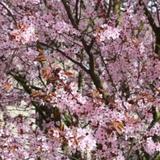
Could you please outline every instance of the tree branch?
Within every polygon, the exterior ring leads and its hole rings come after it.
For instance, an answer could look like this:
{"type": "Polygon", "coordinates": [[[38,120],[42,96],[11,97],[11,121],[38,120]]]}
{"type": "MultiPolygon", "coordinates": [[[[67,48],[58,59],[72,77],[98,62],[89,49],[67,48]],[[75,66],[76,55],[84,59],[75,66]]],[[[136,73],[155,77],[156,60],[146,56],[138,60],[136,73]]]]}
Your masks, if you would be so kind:
{"type": "Polygon", "coordinates": [[[72,15],[70,7],[68,4],[69,3],[65,0],[62,0],[63,5],[66,11],[70,21],[74,28],[78,29],[78,27],[72,15]]]}
{"type": "Polygon", "coordinates": [[[17,26],[17,22],[15,17],[12,12],[9,8],[4,2],[0,1],[0,5],[2,5],[7,11],[9,15],[9,17],[10,15],[13,20],[16,26],[17,26]]]}
{"type": "Polygon", "coordinates": [[[158,28],[151,14],[145,4],[143,0],[138,1],[140,2],[140,6],[141,4],[144,8],[144,12],[148,20],[150,25],[151,25],[152,28],[155,33],[157,32],[157,28],[158,28]]]}

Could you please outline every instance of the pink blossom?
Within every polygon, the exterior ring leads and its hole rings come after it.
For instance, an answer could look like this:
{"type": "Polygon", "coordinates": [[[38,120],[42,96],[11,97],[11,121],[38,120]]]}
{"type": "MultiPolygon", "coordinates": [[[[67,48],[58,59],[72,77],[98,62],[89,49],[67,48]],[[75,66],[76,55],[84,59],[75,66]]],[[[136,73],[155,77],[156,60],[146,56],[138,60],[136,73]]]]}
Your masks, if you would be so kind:
{"type": "Polygon", "coordinates": [[[60,34],[66,32],[68,33],[70,30],[70,25],[63,21],[59,21],[55,24],[54,28],[55,26],[56,31],[60,34]]]}

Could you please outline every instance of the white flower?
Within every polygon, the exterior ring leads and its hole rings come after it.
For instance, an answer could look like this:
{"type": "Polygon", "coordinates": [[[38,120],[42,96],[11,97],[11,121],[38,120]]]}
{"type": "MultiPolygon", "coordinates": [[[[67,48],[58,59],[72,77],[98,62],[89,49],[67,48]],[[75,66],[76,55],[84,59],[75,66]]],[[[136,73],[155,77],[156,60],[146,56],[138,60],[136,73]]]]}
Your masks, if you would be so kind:
{"type": "Polygon", "coordinates": [[[40,0],[26,0],[26,2],[29,2],[33,4],[39,4],[40,2],[40,0]]]}
{"type": "Polygon", "coordinates": [[[115,160],[125,160],[125,157],[123,156],[121,152],[120,152],[116,158],[115,160]]]}
{"type": "Polygon", "coordinates": [[[90,129],[84,128],[85,129],[79,128],[74,128],[72,129],[67,129],[66,137],[68,140],[69,147],[72,147],[73,149],[78,148],[83,152],[89,151],[87,152],[89,152],[95,149],[96,147],[96,141],[92,134],[92,131],[90,129]]]}
{"type": "Polygon", "coordinates": [[[83,137],[80,141],[79,146],[80,148],[84,153],[87,149],[88,150],[90,151],[95,149],[96,147],[96,142],[92,134],[91,135],[91,130],[89,129],[85,129],[79,128],[77,132],[79,135],[83,136],[83,137]]]}
{"type": "Polygon", "coordinates": [[[150,155],[154,154],[154,153],[156,150],[156,145],[150,136],[149,139],[148,137],[145,145],[144,148],[146,152],[150,155]]]}
{"type": "Polygon", "coordinates": [[[159,152],[160,152],[160,143],[157,143],[156,146],[156,151],[159,152]]]}
{"type": "Polygon", "coordinates": [[[15,40],[15,41],[20,42],[23,44],[25,44],[31,41],[31,42],[33,41],[37,41],[37,38],[35,32],[35,28],[33,24],[32,24],[28,26],[24,24],[18,29],[14,30],[11,32],[11,36],[13,36],[15,40]]]}
{"type": "Polygon", "coordinates": [[[105,24],[101,26],[102,30],[94,36],[100,37],[99,38],[99,41],[102,42],[106,40],[106,39],[110,40],[111,39],[115,40],[115,39],[119,38],[121,30],[122,29],[112,27],[108,25],[105,24]]]}
{"type": "Polygon", "coordinates": [[[141,54],[145,52],[145,47],[143,43],[144,42],[140,43],[139,48],[139,50],[141,54]]]}
{"type": "Polygon", "coordinates": [[[23,44],[24,44],[30,41],[35,41],[35,29],[34,25],[30,25],[28,28],[27,27],[25,31],[21,33],[21,40],[23,44]]]}

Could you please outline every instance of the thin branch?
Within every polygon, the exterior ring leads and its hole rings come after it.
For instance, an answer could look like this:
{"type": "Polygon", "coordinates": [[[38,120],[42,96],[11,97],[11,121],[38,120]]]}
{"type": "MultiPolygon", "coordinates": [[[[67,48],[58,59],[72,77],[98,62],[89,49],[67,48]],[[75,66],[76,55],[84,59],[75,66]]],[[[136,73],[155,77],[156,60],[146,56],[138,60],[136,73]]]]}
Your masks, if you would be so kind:
{"type": "Polygon", "coordinates": [[[105,69],[108,75],[110,81],[112,85],[115,90],[116,92],[117,90],[116,85],[115,85],[111,75],[108,68],[107,64],[106,64],[104,59],[101,53],[102,52],[99,52],[101,59],[101,60],[105,67],[105,69]]]}
{"type": "Polygon", "coordinates": [[[0,1],[0,5],[2,5],[7,11],[9,15],[10,16],[11,16],[16,26],[17,26],[17,22],[15,17],[10,9],[4,2],[0,1]]]}
{"type": "Polygon", "coordinates": [[[155,3],[156,9],[157,19],[160,26],[160,20],[159,9],[157,3],[155,3]]]}
{"type": "Polygon", "coordinates": [[[38,77],[40,80],[40,81],[45,88],[46,86],[46,85],[41,76],[40,67],[38,65],[37,69],[38,67],[38,77]]]}
{"type": "Polygon", "coordinates": [[[107,17],[109,17],[111,12],[112,2],[113,1],[109,0],[108,8],[107,13],[107,17]]]}
{"type": "Polygon", "coordinates": [[[57,51],[61,54],[72,62],[77,65],[88,74],[89,74],[89,70],[83,65],[81,65],[83,64],[79,62],[69,56],[63,51],[59,49],[56,47],[54,47],[50,45],[40,42],[38,42],[39,44],[40,45],[50,48],[57,51]]]}
{"type": "MultiPolygon", "coordinates": [[[[85,71],[89,74],[94,84],[97,89],[102,95],[104,100],[105,100],[105,104],[108,104],[109,102],[109,95],[106,93],[102,84],[102,82],[99,76],[96,72],[95,70],[95,66],[94,62],[95,60],[93,54],[92,52],[91,54],[91,49],[95,41],[95,39],[93,38],[88,46],[87,42],[85,40],[83,35],[82,34],[80,39],[83,45],[85,51],[89,58],[89,70],[87,70],[84,66],[67,55],[62,51],[58,49],[56,50],[58,51],[67,58],[71,60],[71,61],[79,66],[85,71]]],[[[62,2],[67,13],[69,19],[72,25],[72,26],[78,30],[78,26],[73,18],[71,10],[67,2],[65,1],[67,0],[62,0],[62,2]]]]}
{"type": "Polygon", "coordinates": [[[59,52],[65,57],[71,61],[75,64],[77,65],[82,69],[88,74],[89,74],[89,70],[79,62],[75,60],[69,56],[64,52],[61,50],[57,48],[56,50],[59,52]]]}
{"type": "Polygon", "coordinates": [[[77,25],[79,22],[79,18],[78,14],[79,8],[78,10],[79,0],[76,0],[75,9],[75,18],[77,25]]]}

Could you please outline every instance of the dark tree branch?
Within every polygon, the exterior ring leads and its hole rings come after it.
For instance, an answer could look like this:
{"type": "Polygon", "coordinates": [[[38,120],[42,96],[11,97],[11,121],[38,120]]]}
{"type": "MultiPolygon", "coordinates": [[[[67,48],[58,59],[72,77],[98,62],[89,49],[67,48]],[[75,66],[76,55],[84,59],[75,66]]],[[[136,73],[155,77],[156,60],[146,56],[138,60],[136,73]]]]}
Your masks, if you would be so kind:
{"type": "Polygon", "coordinates": [[[72,15],[72,14],[69,4],[68,6],[68,2],[66,0],[62,0],[63,5],[67,13],[69,19],[71,23],[74,28],[78,29],[78,27],[72,15]]]}
{"type": "Polygon", "coordinates": [[[76,0],[75,9],[75,18],[77,25],[79,22],[79,12],[78,14],[79,10],[78,6],[79,4],[79,0],[76,0]]]}
{"type": "Polygon", "coordinates": [[[32,90],[30,86],[28,85],[26,80],[25,77],[17,73],[17,74],[11,71],[7,74],[9,74],[11,76],[23,87],[24,91],[30,95],[32,92],[32,90]]]}
{"type": "Polygon", "coordinates": [[[110,0],[109,1],[107,13],[107,17],[111,17],[110,16],[112,5],[112,1],[110,0]]]}
{"type": "Polygon", "coordinates": [[[38,45],[48,47],[46,48],[50,48],[57,51],[62,55],[72,62],[78,66],[84,71],[88,74],[89,74],[89,70],[81,63],[77,61],[69,56],[63,51],[61,50],[57,47],[52,45],[53,44],[49,45],[41,42],[38,42],[38,45]]]}
{"type": "MultiPolygon", "coordinates": [[[[48,104],[48,105],[43,104],[45,105],[40,104],[40,102],[36,100],[32,100],[31,103],[35,108],[37,113],[38,113],[38,117],[36,117],[36,123],[40,128],[42,131],[43,127],[43,122],[46,122],[47,123],[52,121],[57,122],[55,121],[60,121],[60,113],[56,110],[55,112],[55,106],[54,108],[48,104]],[[58,118],[56,115],[57,115],[57,113],[59,113],[58,116],[59,114],[58,118]]],[[[27,82],[26,77],[14,72],[10,71],[8,74],[10,75],[23,87],[24,91],[30,95],[32,94],[32,90],[34,89],[35,90],[41,90],[41,88],[31,85],[29,85],[28,80],[27,82]]]]}
{"type": "Polygon", "coordinates": [[[155,33],[157,32],[157,26],[150,12],[145,4],[143,0],[138,1],[140,2],[140,6],[141,4],[144,8],[144,12],[148,20],[150,25],[155,33]]]}
{"type": "Polygon", "coordinates": [[[61,50],[57,48],[56,50],[60,53],[65,57],[75,64],[77,65],[88,74],[89,74],[89,70],[79,62],[75,60],[66,54],[64,54],[66,53],[61,50]]]}
{"type": "MultiPolygon", "coordinates": [[[[102,84],[101,80],[99,76],[96,72],[95,70],[95,66],[94,62],[95,60],[92,52],[91,51],[93,45],[95,40],[94,38],[92,39],[89,45],[87,43],[82,35],[81,34],[81,38],[80,39],[83,45],[84,49],[87,54],[89,58],[89,71],[84,68],[85,67],[81,65],[83,64],[78,64],[80,63],[74,60],[63,52],[61,50],[57,49],[57,51],[58,51],[67,58],[71,60],[74,63],[78,65],[85,71],[89,74],[92,80],[98,91],[102,94],[103,98],[104,99],[106,104],[110,103],[109,102],[109,96],[104,90],[104,88],[102,84]]],[[[62,2],[67,13],[68,17],[69,18],[72,25],[72,26],[78,30],[78,26],[75,21],[72,15],[72,14],[71,10],[66,0],[62,0],[62,2]]]]}
{"type": "Polygon", "coordinates": [[[160,21],[159,8],[158,6],[155,2],[156,9],[157,19],[160,26],[160,21]]]}
{"type": "Polygon", "coordinates": [[[155,35],[155,52],[158,56],[159,58],[160,56],[160,27],[157,26],[151,14],[148,9],[143,0],[139,0],[140,6],[141,4],[144,8],[144,13],[146,16],[153,31],[155,35]]]}

